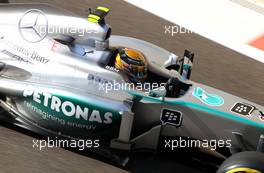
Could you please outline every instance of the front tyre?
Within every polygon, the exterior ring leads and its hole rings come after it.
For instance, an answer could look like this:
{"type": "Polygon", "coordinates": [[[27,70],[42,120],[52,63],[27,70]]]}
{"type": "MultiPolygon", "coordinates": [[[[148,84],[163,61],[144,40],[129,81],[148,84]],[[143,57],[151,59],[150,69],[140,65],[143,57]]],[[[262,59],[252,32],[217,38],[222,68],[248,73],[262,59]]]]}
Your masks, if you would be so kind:
{"type": "Polygon", "coordinates": [[[233,155],[224,161],[223,163],[218,170],[217,173],[264,173],[264,153],[262,153],[254,151],[244,151],[246,152],[241,152],[233,155]]]}

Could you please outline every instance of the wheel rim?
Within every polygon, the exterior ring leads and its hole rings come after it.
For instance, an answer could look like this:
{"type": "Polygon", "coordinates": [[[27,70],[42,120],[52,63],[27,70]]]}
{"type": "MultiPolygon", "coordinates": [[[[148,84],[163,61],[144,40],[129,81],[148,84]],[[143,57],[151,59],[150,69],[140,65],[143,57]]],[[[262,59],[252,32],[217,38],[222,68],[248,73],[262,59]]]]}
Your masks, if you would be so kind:
{"type": "Polygon", "coordinates": [[[226,172],[227,173],[263,173],[255,169],[249,168],[235,168],[226,172]]]}

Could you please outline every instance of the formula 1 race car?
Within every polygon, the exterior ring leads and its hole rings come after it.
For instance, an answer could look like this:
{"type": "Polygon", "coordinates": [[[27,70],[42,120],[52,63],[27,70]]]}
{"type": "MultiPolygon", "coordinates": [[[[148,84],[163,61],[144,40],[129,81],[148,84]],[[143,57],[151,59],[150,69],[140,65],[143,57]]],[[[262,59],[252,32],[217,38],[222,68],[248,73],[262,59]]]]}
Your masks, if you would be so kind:
{"type": "MultiPolygon", "coordinates": [[[[190,77],[194,55],[191,51],[185,49],[184,56],[178,56],[152,44],[138,39],[123,36],[111,35],[111,28],[104,20],[110,10],[102,6],[90,11],[87,20],[65,10],[44,4],[14,4],[14,5],[0,5],[0,106],[4,111],[1,115],[1,119],[45,136],[58,137],[64,139],[89,139],[96,140],[98,144],[90,149],[103,155],[109,155],[113,158],[118,158],[119,153],[129,153],[141,149],[156,151],[161,144],[165,149],[172,150],[183,144],[175,139],[185,140],[184,147],[194,146],[200,148],[207,148],[226,159],[218,169],[218,173],[236,173],[240,172],[253,173],[259,173],[264,172],[264,107],[208,86],[191,81],[190,77]],[[228,158],[209,144],[213,141],[217,142],[217,147],[225,147],[233,154],[228,158]],[[170,138],[170,140],[162,140],[161,136],[170,138]]],[[[125,165],[125,160],[121,163],[125,165]]]]}

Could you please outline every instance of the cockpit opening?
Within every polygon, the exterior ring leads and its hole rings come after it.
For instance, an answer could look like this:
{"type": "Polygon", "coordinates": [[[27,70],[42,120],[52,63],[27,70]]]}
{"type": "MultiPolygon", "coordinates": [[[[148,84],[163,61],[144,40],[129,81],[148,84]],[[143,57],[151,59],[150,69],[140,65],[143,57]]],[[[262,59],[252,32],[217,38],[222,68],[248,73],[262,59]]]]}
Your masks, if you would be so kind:
{"type": "MultiPolygon", "coordinates": [[[[164,77],[164,75],[160,75],[157,71],[152,71],[149,67],[148,61],[147,60],[142,53],[136,50],[128,48],[115,48],[110,50],[110,57],[107,62],[108,63],[103,63],[105,67],[111,67],[112,69],[116,69],[114,72],[125,74],[128,80],[125,82],[136,84],[147,84],[148,88],[147,88],[149,96],[155,97],[159,97],[160,95],[164,95],[164,91],[158,91],[161,90],[165,90],[165,97],[177,98],[183,95],[188,90],[190,85],[183,82],[176,77],[164,77]]],[[[141,91],[146,92],[145,88],[141,91]]]]}

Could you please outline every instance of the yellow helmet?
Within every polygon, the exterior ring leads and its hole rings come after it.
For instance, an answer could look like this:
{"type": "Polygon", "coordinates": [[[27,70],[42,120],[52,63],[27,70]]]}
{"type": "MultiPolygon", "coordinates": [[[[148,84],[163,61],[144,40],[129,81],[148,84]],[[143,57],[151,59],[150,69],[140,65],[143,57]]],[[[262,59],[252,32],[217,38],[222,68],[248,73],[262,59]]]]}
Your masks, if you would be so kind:
{"type": "Polygon", "coordinates": [[[123,48],[119,50],[119,52],[116,57],[115,66],[118,69],[123,71],[128,75],[129,79],[133,82],[145,82],[147,75],[147,63],[145,58],[143,55],[143,54],[136,50],[128,48],[123,48]]]}

